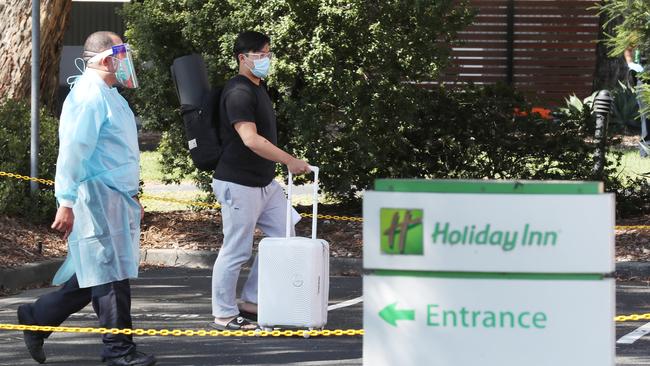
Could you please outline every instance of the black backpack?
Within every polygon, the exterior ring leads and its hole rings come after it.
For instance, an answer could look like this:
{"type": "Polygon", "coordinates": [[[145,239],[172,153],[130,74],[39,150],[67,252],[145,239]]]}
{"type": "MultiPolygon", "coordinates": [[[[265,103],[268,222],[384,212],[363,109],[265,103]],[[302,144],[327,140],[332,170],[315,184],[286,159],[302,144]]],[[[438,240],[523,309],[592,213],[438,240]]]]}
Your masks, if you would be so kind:
{"type": "Polygon", "coordinates": [[[181,105],[181,113],[184,123],[185,135],[192,161],[199,170],[206,171],[214,171],[221,155],[222,149],[219,133],[219,106],[222,88],[210,88],[207,76],[207,71],[202,56],[195,54],[176,58],[171,68],[172,76],[181,105]]]}
{"type": "Polygon", "coordinates": [[[194,164],[199,170],[208,171],[214,171],[216,167],[222,152],[221,142],[219,136],[219,104],[222,88],[217,88],[205,93],[201,102],[198,106],[190,105],[181,105],[181,114],[184,122],[185,134],[191,158],[194,164]]]}

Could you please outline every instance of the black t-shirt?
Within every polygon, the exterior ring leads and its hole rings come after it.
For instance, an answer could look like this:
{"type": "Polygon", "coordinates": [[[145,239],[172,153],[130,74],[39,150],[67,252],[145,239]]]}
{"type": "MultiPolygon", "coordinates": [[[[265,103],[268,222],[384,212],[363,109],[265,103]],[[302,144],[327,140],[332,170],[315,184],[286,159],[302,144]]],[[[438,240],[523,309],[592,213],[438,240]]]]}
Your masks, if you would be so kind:
{"type": "Polygon", "coordinates": [[[220,101],[219,112],[219,125],[220,135],[223,151],[214,174],[214,178],[221,180],[252,187],[263,187],[267,185],[274,179],[276,163],[261,157],[244,145],[241,138],[234,128],[235,123],[244,121],[255,122],[258,134],[277,146],[277,136],[276,117],[271,100],[263,84],[256,85],[246,77],[242,75],[237,75],[228,81],[223,89],[220,101]]]}

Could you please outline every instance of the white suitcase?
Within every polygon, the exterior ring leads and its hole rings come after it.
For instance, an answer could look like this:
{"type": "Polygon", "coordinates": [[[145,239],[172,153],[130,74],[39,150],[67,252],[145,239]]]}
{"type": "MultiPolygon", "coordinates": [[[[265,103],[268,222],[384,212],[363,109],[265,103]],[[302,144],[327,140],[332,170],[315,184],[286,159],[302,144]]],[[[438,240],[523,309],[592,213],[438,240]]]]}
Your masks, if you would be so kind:
{"type": "Polygon", "coordinates": [[[290,237],[291,212],[293,208],[291,204],[293,177],[289,173],[287,208],[286,238],[265,238],[259,243],[258,262],[258,324],[265,329],[277,327],[293,327],[315,329],[322,329],[326,325],[329,290],[329,245],[327,241],[316,238],[318,195],[318,167],[311,167],[315,175],[314,180],[312,238],[290,237]]]}

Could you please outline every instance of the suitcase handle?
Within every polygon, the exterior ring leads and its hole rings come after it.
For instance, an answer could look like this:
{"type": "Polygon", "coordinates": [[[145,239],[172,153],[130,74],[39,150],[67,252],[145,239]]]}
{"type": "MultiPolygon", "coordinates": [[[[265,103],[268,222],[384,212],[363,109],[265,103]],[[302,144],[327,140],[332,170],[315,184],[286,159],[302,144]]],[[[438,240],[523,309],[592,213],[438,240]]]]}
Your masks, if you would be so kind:
{"type": "MultiPolygon", "coordinates": [[[[309,166],[310,170],[314,173],[313,191],[312,230],[312,239],[316,239],[318,205],[319,175],[319,168],[315,166],[309,166]]],[[[293,183],[293,174],[289,171],[288,181],[286,219],[286,238],[290,238],[291,228],[292,191],[293,183]]]]}

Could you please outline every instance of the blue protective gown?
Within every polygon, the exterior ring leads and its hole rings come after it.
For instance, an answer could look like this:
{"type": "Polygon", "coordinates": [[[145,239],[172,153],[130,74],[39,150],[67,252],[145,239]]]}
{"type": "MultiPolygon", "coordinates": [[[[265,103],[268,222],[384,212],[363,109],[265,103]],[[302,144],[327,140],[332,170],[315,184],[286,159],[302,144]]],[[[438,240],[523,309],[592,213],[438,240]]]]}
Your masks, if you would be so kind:
{"type": "Polygon", "coordinates": [[[115,88],[109,87],[94,70],[88,68],[77,80],[64,103],[60,120],[59,133],[60,144],[55,177],[55,193],[58,200],[72,201],[75,219],[72,231],[68,239],[68,254],[66,260],[55,276],[53,282],[58,285],[63,283],[76,273],[80,287],[89,287],[130,278],[136,278],[138,274],[140,225],[140,206],[133,197],[138,193],[139,181],[139,150],[134,116],[126,101],[115,88]]]}

